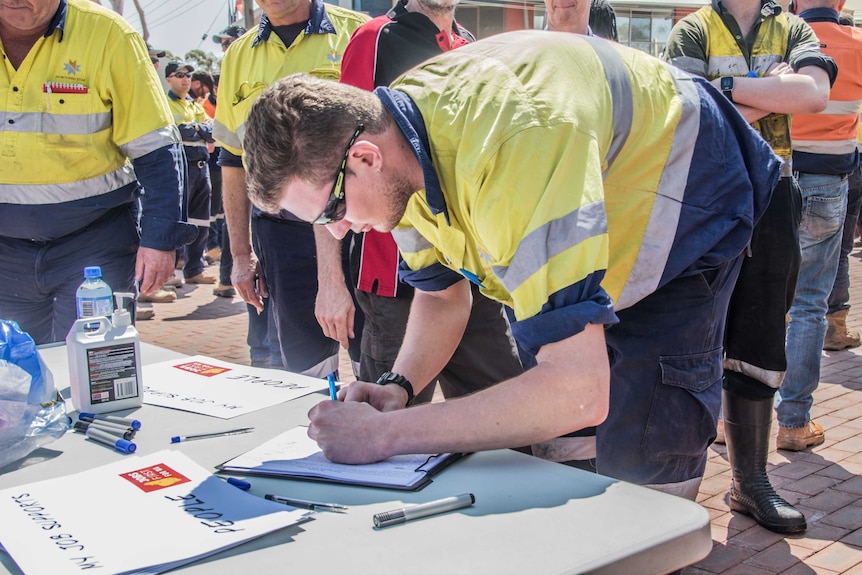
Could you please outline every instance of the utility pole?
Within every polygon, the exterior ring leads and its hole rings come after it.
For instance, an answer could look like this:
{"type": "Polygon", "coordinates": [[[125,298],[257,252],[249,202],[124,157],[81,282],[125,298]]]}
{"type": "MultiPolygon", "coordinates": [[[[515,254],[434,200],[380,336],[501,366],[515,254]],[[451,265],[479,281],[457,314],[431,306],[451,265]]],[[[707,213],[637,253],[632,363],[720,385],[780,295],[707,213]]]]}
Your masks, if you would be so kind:
{"type": "Polygon", "coordinates": [[[245,24],[245,28],[249,30],[253,29],[255,24],[254,21],[254,4],[253,0],[243,0],[242,7],[243,5],[243,16],[245,24]]]}

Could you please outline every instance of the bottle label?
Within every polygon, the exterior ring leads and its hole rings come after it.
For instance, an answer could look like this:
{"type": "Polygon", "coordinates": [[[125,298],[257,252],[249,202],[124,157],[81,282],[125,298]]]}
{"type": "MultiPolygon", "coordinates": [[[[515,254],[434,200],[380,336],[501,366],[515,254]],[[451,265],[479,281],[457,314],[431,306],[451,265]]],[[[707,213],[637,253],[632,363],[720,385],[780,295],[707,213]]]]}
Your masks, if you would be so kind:
{"type": "Polygon", "coordinates": [[[89,396],[91,404],[100,404],[108,402],[137,397],[139,393],[139,389],[136,370],[135,351],[134,342],[87,349],[87,363],[89,375],[89,396]]]}
{"type": "Polygon", "coordinates": [[[90,298],[78,298],[78,318],[103,316],[108,317],[113,313],[113,299],[111,295],[106,297],[90,298]]]}

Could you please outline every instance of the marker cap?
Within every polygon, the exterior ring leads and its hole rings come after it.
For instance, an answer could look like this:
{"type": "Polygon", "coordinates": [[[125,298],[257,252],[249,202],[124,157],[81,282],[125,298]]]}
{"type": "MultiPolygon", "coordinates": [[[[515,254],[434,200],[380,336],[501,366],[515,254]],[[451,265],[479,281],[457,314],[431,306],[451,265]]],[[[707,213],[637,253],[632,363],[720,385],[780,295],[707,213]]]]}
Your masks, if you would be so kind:
{"type": "Polygon", "coordinates": [[[171,443],[177,443],[181,442],[181,437],[179,436],[173,436],[171,439],[171,443]]]}
{"type": "Polygon", "coordinates": [[[119,451],[130,454],[136,452],[136,444],[130,441],[123,439],[118,439],[113,447],[119,451]]]}
{"type": "Polygon", "coordinates": [[[248,490],[251,488],[251,484],[249,482],[233,477],[226,478],[228,483],[242,490],[248,490]]]}
{"type": "Polygon", "coordinates": [[[124,418],[116,416],[102,416],[88,412],[80,412],[78,416],[79,420],[89,421],[96,420],[101,420],[115,423],[123,425],[127,425],[137,432],[141,427],[141,421],[134,419],[124,418]]]}

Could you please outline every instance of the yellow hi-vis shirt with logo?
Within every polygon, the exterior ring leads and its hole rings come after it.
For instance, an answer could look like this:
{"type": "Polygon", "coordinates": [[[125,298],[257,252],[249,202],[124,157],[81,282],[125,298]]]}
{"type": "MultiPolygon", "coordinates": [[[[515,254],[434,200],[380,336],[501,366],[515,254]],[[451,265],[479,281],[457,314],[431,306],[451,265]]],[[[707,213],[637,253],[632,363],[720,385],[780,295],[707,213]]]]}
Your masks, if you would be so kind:
{"type": "Polygon", "coordinates": [[[179,140],[161,86],[149,59],[144,41],[120,16],[87,0],[69,0],[64,28],[57,28],[47,37],[40,37],[18,69],[14,69],[6,57],[0,64],[0,93],[7,94],[0,110],[0,203],[31,205],[57,204],[106,194],[135,181],[135,174],[127,158],[135,159],[179,140]]]}
{"type": "Polygon", "coordinates": [[[312,17],[309,26],[287,47],[270,28],[267,39],[262,38],[260,29],[250,31],[230,45],[222,63],[218,99],[213,134],[218,143],[234,155],[241,156],[246,119],[254,102],[264,89],[279,79],[292,73],[303,72],[322,78],[336,81],[340,78],[341,62],[344,50],[354,30],[369,19],[364,15],[333,5],[315,0],[312,4],[312,17]],[[321,21],[315,29],[315,18],[321,21]],[[335,30],[327,30],[331,24],[335,30]]]}

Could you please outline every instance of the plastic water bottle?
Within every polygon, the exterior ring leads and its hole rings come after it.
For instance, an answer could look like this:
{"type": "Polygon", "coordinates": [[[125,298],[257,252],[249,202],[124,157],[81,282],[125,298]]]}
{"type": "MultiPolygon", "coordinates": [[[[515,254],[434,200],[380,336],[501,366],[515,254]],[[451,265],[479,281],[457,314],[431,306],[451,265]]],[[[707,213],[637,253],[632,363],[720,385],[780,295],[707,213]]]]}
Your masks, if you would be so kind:
{"type": "Polygon", "coordinates": [[[113,295],[110,286],[102,280],[101,268],[97,266],[89,266],[84,268],[84,281],[76,291],[77,318],[96,317],[110,317],[114,310],[113,295]]]}

